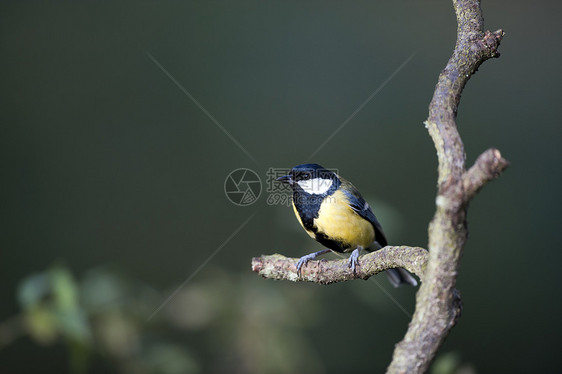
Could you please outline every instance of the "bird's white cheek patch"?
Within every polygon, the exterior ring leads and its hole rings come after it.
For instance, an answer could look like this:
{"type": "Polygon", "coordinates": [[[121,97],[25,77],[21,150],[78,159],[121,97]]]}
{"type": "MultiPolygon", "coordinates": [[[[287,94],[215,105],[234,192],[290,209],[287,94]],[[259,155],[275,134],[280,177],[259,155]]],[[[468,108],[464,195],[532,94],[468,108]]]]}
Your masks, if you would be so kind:
{"type": "Polygon", "coordinates": [[[315,178],[307,180],[302,180],[297,182],[302,189],[306,192],[310,194],[324,194],[329,190],[333,183],[332,179],[315,178]]]}

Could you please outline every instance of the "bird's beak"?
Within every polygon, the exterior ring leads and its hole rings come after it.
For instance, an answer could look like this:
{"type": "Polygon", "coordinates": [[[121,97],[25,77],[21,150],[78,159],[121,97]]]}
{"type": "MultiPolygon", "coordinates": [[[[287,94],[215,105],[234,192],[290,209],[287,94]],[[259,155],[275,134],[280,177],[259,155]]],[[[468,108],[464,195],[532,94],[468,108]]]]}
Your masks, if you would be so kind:
{"type": "Polygon", "coordinates": [[[292,184],[293,182],[293,181],[290,175],[286,175],[278,178],[275,180],[284,183],[292,184]]]}

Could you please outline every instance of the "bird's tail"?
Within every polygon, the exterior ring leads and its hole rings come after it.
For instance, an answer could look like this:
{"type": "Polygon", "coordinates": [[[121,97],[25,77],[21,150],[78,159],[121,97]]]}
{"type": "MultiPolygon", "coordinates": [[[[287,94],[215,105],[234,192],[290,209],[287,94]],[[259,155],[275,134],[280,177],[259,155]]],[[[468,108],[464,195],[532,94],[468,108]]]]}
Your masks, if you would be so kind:
{"type": "Polygon", "coordinates": [[[390,269],[386,271],[388,279],[393,286],[396,287],[400,286],[402,284],[407,284],[413,286],[417,286],[418,284],[417,280],[406,270],[402,268],[396,268],[394,269],[390,269]]]}

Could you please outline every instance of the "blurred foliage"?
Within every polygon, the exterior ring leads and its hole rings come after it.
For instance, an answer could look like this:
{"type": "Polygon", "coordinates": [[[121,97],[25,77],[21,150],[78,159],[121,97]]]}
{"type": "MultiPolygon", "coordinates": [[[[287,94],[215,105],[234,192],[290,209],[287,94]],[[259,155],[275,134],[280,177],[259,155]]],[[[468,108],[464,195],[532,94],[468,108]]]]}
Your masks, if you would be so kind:
{"type": "Polygon", "coordinates": [[[51,344],[59,337],[65,340],[70,352],[70,365],[73,372],[85,372],[88,351],[87,347],[91,345],[91,330],[86,311],[80,306],[78,286],[69,271],[64,267],[57,265],[44,272],[31,275],[20,284],[18,292],[19,301],[23,309],[25,328],[38,343],[46,345],[51,344]]]}
{"type": "Polygon", "coordinates": [[[477,374],[476,370],[469,364],[462,362],[460,354],[456,352],[446,352],[448,353],[439,354],[436,358],[430,369],[430,374],[477,374]]]}
{"type": "MultiPolygon", "coordinates": [[[[173,297],[169,300],[158,292],[116,269],[107,266],[90,270],[78,281],[67,267],[59,263],[41,272],[33,274],[21,281],[17,294],[22,311],[24,333],[28,334],[38,345],[49,346],[64,342],[68,352],[68,365],[70,373],[85,373],[90,371],[93,360],[100,360],[117,373],[155,373],[172,374],[210,372],[249,373],[319,373],[325,371],[318,354],[304,332],[316,323],[322,301],[315,296],[311,288],[270,288],[267,282],[256,282],[253,276],[235,276],[217,268],[209,268],[205,279],[189,283],[176,292],[169,290],[173,297]],[[200,342],[196,345],[186,344],[182,338],[192,335],[200,342]],[[153,309],[165,300],[162,309],[153,309]],[[212,367],[205,367],[205,362],[213,362],[212,367]],[[204,357],[210,352],[213,357],[204,357]]],[[[431,369],[431,374],[476,374],[472,366],[462,363],[459,353],[451,352],[438,356],[431,369]]],[[[389,299],[374,298],[368,281],[351,290],[367,305],[382,309],[389,299]]]]}
{"type": "Polygon", "coordinates": [[[315,305],[310,289],[301,288],[294,292],[273,291],[263,282],[256,282],[247,277],[235,277],[215,268],[210,271],[210,278],[204,281],[190,283],[176,293],[173,299],[151,319],[147,319],[155,305],[162,302],[162,297],[151,288],[109,267],[98,268],[87,272],[81,280],[76,280],[65,266],[57,264],[42,272],[31,275],[21,282],[18,293],[24,319],[25,332],[39,344],[47,346],[64,341],[68,349],[70,373],[86,373],[92,358],[107,361],[107,365],[123,373],[163,373],[167,374],[198,373],[202,371],[201,355],[211,351],[213,366],[207,370],[219,372],[266,373],[322,372],[322,366],[311,344],[300,331],[314,321],[315,305]],[[180,337],[203,332],[199,345],[193,346],[183,344],[180,337]],[[167,327],[167,333],[162,333],[162,327],[167,327]]]}

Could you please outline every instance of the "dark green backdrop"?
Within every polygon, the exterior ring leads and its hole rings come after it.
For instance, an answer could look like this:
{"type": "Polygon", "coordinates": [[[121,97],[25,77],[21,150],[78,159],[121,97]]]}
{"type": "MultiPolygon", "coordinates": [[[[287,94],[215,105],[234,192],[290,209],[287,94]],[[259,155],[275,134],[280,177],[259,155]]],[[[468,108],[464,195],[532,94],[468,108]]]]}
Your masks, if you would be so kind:
{"type": "MultiPolygon", "coordinates": [[[[13,2],[0,4],[0,100],[1,240],[0,371],[6,373],[43,372],[273,372],[381,372],[390,361],[392,350],[407,328],[409,318],[375,282],[356,281],[326,287],[264,280],[250,271],[251,256],[277,252],[297,257],[320,248],[300,229],[289,207],[268,204],[266,191],[254,205],[240,207],[228,202],[223,190],[225,177],[237,167],[251,168],[265,181],[267,169],[314,161],[337,170],[358,187],[372,205],[392,244],[426,245],[428,223],[433,213],[436,177],[436,153],[423,124],[436,79],[454,46],[456,25],[449,1],[313,2],[128,2],[13,2]],[[74,335],[63,329],[41,344],[16,322],[29,312],[18,301],[27,278],[50,271],[64,273],[77,291],[74,304],[86,333],[74,335]],[[378,88],[378,93],[312,158],[308,157],[378,88]],[[147,317],[219,248],[217,252],[149,322],[147,317]]],[[[457,282],[464,300],[464,314],[442,348],[437,373],[453,372],[447,365],[477,372],[555,372],[559,370],[561,236],[559,232],[560,188],[560,10],[560,2],[488,1],[483,4],[486,28],[506,30],[499,59],[486,62],[468,84],[459,109],[458,122],[470,165],[483,150],[494,145],[512,163],[508,171],[479,194],[469,209],[470,235],[457,282]]],[[[408,313],[412,313],[415,289],[390,289],[383,275],[377,281],[408,313]]],[[[40,294],[40,306],[52,302],[52,293],[40,294]]]]}

